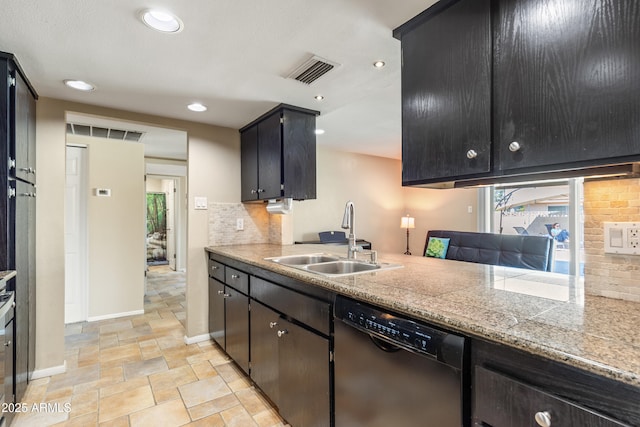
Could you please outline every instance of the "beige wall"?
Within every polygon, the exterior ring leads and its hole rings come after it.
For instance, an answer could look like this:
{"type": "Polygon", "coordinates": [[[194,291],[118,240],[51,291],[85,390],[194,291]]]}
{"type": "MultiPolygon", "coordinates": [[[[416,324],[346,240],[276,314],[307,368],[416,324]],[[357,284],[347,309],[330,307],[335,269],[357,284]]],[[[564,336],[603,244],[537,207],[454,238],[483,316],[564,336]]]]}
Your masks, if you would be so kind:
{"type": "Polygon", "coordinates": [[[145,219],[144,148],[140,143],[67,135],[67,142],[87,146],[88,193],[87,206],[87,219],[89,277],[88,290],[88,318],[103,318],[107,316],[116,316],[144,310],[145,232],[145,219]],[[95,188],[110,189],[111,197],[100,197],[95,195],[95,188]]]}
{"type": "Polygon", "coordinates": [[[206,259],[203,249],[208,243],[208,211],[194,211],[193,206],[193,196],[203,196],[212,201],[227,202],[238,202],[240,191],[240,156],[239,137],[238,130],[99,107],[47,98],[40,98],[37,104],[37,152],[38,174],[36,273],[37,280],[36,370],[59,367],[64,364],[64,203],[65,181],[65,148],[66,138],[65,113],[69,111],[143,123],[186,131],[188,135],[188,195],[187,220],[189,228],[187,250],[187,336],[191,337],[207,333],[207,294],[206,259]]]}
{"type": "Polygon", "coordinates": [[[609,254],[604,254],[604,227],[603,222],[640,222],[640,179],[621,179],[604,181],[584,182],[584,236],[585,258],[585,293],[640,302],[640,256],[609,254]]]}

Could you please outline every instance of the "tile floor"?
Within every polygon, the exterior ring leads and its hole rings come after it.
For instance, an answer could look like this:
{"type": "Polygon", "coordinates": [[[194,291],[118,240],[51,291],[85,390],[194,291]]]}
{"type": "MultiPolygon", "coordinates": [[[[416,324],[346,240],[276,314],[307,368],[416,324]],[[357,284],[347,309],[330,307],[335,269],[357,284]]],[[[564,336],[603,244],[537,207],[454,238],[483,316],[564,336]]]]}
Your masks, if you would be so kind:
{"type": "Polygon", "coordinates": [[[16,415],[11,427],[76,426],[223,426],[256,427],[286,426],[283,421],[245,376],[216,345],[209,341],[191,345],[184,345],[185,299],[185,274],[173,272],[166,267],[153,267],[149,270],[144,315],[93,322],[76,323],[67,326],[65,344],[67,367],[67,373],[31,381],[22,402],[31,410],[16,415]]]}

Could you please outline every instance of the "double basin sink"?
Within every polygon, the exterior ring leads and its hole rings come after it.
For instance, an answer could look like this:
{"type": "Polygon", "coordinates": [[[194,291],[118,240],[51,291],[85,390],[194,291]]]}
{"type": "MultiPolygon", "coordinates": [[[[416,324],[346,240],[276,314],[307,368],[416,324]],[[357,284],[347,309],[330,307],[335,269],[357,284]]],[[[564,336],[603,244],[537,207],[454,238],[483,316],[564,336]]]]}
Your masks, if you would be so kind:
{"type": "Polygon", "coordinates": [[[365,273],[371,273],[404,267],[400,264],[380,263],[373,263],[362,260],[351,260],[340,257],[336,255],[323,253],[308,254],[284,256],[267,258],[265,259],[273,262],[324,276],[333,277],[339,277],[365,273]]]}

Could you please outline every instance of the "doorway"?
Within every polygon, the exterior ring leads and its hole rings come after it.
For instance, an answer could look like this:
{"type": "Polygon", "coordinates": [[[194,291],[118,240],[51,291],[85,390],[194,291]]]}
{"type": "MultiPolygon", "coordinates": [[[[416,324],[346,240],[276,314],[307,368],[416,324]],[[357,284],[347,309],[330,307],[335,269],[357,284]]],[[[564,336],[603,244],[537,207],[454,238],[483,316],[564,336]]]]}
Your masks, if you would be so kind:
{"type": "Polygon", "coordinates": [[[87,162],[87,146],[67,145],[66,150],[65,221],[65,324],[87,320],[88,291],[86,285],[88,281],[87,268],[87,162]]]}

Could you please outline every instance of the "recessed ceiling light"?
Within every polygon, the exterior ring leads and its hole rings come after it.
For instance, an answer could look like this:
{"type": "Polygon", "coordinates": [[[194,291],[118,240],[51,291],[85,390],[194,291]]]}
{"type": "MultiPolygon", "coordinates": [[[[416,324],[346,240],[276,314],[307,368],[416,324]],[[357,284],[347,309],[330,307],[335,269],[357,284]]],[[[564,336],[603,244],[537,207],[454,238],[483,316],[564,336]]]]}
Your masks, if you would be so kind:
{"type": "Polygon", "coordinates": [[[387,64],[383,61],[379,61],[381,60],[374,62],[373,65],[376,68],[382,68],[387,64]]]}
{"type": "Polygon", "coordinates": [[[188,109],[195,112],[202,112],[207,111],[208,108],[204,105],[200,103],[192,103],[187,106],[188,109]]]}
{"type": "Polygon", "coordinates": [[[315,131],[314,131],[316,135],[321,135],[325,133],[326,132],[322,129],[315,129],[315,131]]]}
{"type": "Polygon", "coordinates": [[[316,95],[315,98],[316,100],[321,101],[325,98],[324,97],[323,95],[316,95]]]}
{"type": "Polygon", "coordinates": [[[68,80],[64,80],[64,84],[74,89],[82,91],[93,91],[95,88],[95,86],[91,84],[81,80],[76,80],[66,79],[68,80]]]}
{"type": "Polygon", "coordinates": [[[183,28],[183,23],[178,17],[166,11],[155,9],[148,9],[141,12],[141,18],[144,23],[151,28],[161,32],[170,33],[175,33],[180,32],[183,28]]]}

